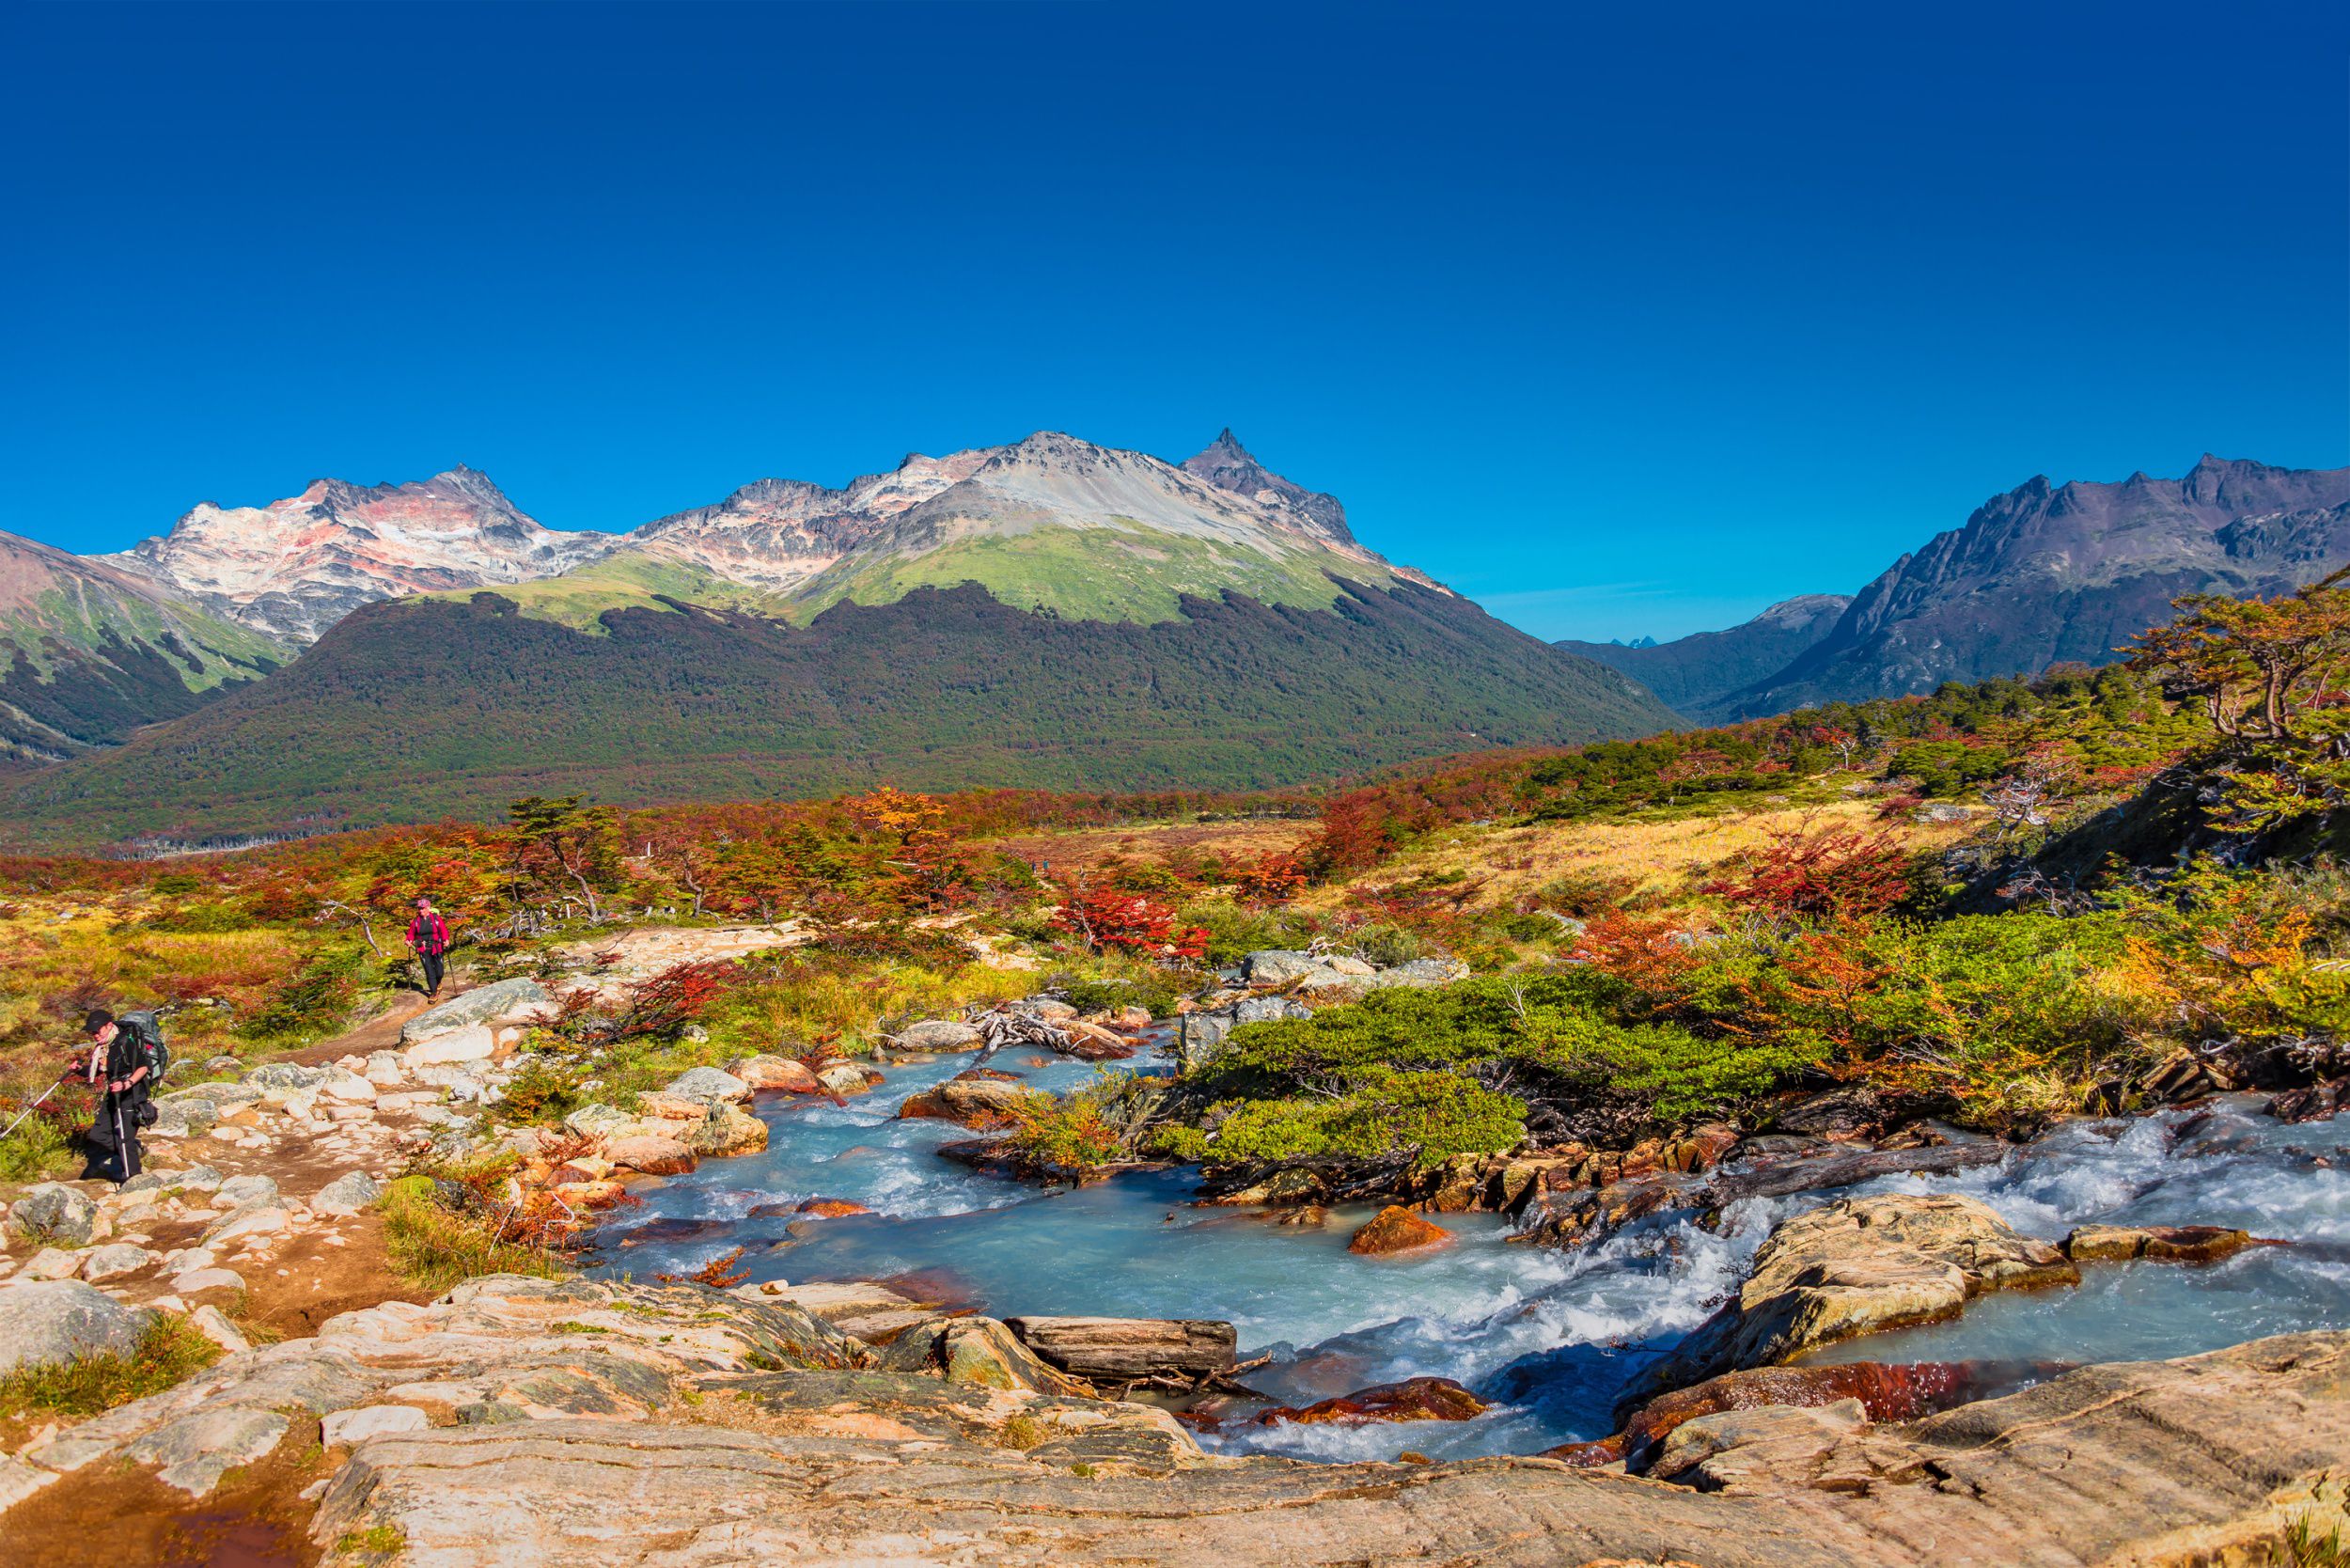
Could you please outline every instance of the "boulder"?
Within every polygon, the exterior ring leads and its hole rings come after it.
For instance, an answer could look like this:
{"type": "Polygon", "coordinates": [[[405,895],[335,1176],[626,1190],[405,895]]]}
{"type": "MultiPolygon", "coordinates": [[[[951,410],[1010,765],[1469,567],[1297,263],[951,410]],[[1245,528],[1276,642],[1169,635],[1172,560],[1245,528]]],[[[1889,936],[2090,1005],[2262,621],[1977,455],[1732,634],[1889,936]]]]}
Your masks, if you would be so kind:
{"type": "Polygon", "coordinates": [[[372,1104],[378,1097],[377,1086],[368,1078],[352,1072],[337,1068],[320,1087],[320,1093],[328,1100],[349,1104],[372,1104]]]}
{"type": "Polygon", "coordinates": [[[728,1072],[756,1090],[776,1090],[798,1093],[813,1093],[821,1090],[822,1085],[805,1063],[792,1058],[778,1055],[761,1054],[737,1059],[728,1066],[728,1072]]]}
{"type": "Polygon", "coordinates": [[[1324,966],[1321,959],[1304,951],[1281,949],[1266,949],[1249,952],[1243,958],[1241,967],[1247,984],[1258,987],[1271,987],[1290,984],[1324,966]]]}
{"type": "Polygon", "coordinates": [[[797,1205],[794,1212],[800,1215],[817,1218],[846,1217],[872,1214],[872,1210],[864,1204],[852,1200],[825,1198],[812,1198],[797,1205]]]}
{"type": "Polygon", "coordinates": [[[1474,1419],[1490,1408],[1488,1403],[1451,1379],[1429,1376],[1370,1388],[1299,1408],[1278,1407],[1255,1417],[1256,1424],[1439,1420],[1455,1421],[1474,1419]]]}
{"type": "Polygon", "coordinates": [[[863,1093],[884,1082],[884,1075],[870,1067],[853,1061],[838,1061],[826,1066],[816,1074],[820,1088],[834,1094],[845,1096],[863,1093]]]}
{"type": "Polygon", "coordinates": [[[400,1037],[406,1046],[463,1028],[522,1019],[553,1002],[545,988],[530,979],[512,979],[481,985],[415,1015],[403,1025],[400,1037]]]}
{"type": "Polygon", "coordinates": [[[690,1069],[666,1084],[662,1092],[682,1099],[704,1103],[724,1102],[738,1104],[748,1102],[752,1093],[752,1086],[741,1078],[714,1067],[702,1066],[690,1069]]]}
{"type": "Polygon", "coordinates": [[[2281,1241],[2256,1237],[2242,1230],[2210,1226],[2119,1227],[2092,1225],[2075,1228],[2061,1246],[2066,1256],[2074,1262],[2140,1260],[2197,1263],[2214,1262],[2251,1247],[2289,1245],[2281,1241]]]}
{"type": "Polygon", "coordinates": [[[84,1251],[44,1247],[14,1273],[12,1278],[27,1281],[53,1281],[78,1278],[87,1256],[84,1251]]]}
{"type": "Polygon", "coordinates": [[[1454,1239],[1450,1232],[1405,1208],[1390,1205],[1355,1232],[1348,1245],[1348,1251],[1360,1255],[1383,1255],[1447,1245],[1454,1239]]]}
{"type": "Polygon", "coordinates": [[[151,1310],[130,1307],[77,1279],[12,1283],[0,1290],[0,1374],[25,1368],[57,1365],[89,1355],[132,1355],[155,1315],[151,1310]]]}
{"type": "Polygon", "coordinates": [[[403,1070],[412,1073],[424,1068],[487,1061],[496,1054],[495,1034],[487,1025],[456,1027],[404,1045],[400,1058],[403,1070]]]}
{"type": "Polygon", "coordinates": [[[1090,1397],[1090,1387],[1055,1369],[1028,1350],[1002,1322],[984,1317],[932,1318],[904,1330],[879,1356],[874,1365],[884,1371],[933,1373],[950,1382],[996,1388],[1090,1397]]]}
{"type": "Polygon", "coordinates": [[[988,1130],[1012,1124],[1035,1093],[1018,1079],[983,1069],[975,1069],[905,1100],[898,1111],[899,1118],[943,1120],[975,1130],[988,1130]]]}
{"type": "Polygon", "coordinates": [[[1162,1375],[1191,1377],[1225,1370],[1236,1360],[1236,1333],[1232,1323],[1216,1320],[1170,1320],[1092,1317],[1017,1317],[1005,1320],[1006,1326],[1029,1349],[1049,1363],[1077,1377],[1113,1382],[1162,1375]]]}
{"type": "Polygon", "coordinates": [[[888,1037],[889,1043],[899,1049],[912,1052],[943,1053],[975,1049],[983,1042],[980,1031],[971,1024],[957,1020],[931,1020],[913,1024],[888,1037]]]}
{"type": "Polygon", "coordinates": [[[615,1139],[605,1145],[605,1156],[613,1166],[624,1168],[643,1175],[668,1176],[691,1172],[697,1165],[697,1155],[684,1142],[664,1137],[638,1136],[615,1139]]]}
{"type": "Polygon", "coordinates": [[[1219,1052],[1233,1025],[1230,1014],[1213,1011],[1194,1011],[1181,1015],[1177,1023],[1175,1043],[1177,1058],[1187,1071],[1206,1064],[1219,1052]]]}
{"type": "Polygon", "coordinates": [[[382,1186],[363,1171],[352,1171],[336,1178],[315,1195],[309,1205],[314,1213],[326,1215],[348,1216],[371,1207],[382,1195],[382,1186]]]}
{"type": "Polygon", "coordinates": [[[564,1118],[564,1129],[575,1136],[592,1138],[613,1135],[617,1129],[629,1125],[634,1119],[612,1106],[599,1102],[579,1107],[564,1118]]]}
{"type": "Polygon", "coordinates": [[[692,1152],[705,1157],[724,1157],[757,1152],[767,1147],[770,1132],[765,1122],[734,1105],[721,1101],[712,1103],[704,1120],[692,1129],[685,1141],[692,1152]]]}
{"type": "Polygon", "coordinates": [[[1736,1370],[1785,1362],[1813,1347],[1845,1338],[1956,1316],[1970,1297],[1990,1290],[2078,1283],[2078,1270],[2054,1245],[2018,1234],[1980,1200],[1957,1195],[1888,1195],[1841,1200],[1784,1221],[1764,1241],[1740,1294],[1631,1384],[1619,1408],[1625,1411],[1656,1395],[1736,1370]]]}
{"type": "Polygon", "coordinates": [[[96,1205],[88,1196],[73,1186],[53,1182],[34,1184],[9,1207],[8,1223],[10,1233],[20,1240],[34,1244],[53,1244],[70,1247],[86,1247],[91,1240],[97,1218],[96,1205]]]}

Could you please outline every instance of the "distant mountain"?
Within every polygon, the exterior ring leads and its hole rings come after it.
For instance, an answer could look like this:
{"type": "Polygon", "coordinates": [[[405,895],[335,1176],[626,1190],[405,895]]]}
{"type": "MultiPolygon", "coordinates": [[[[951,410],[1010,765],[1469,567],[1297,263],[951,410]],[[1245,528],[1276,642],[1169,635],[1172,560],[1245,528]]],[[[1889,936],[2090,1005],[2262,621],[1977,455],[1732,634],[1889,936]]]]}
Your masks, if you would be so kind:
{"type": "Polygon", "coordinates": [[[360,487],[334,479],[317,479],[297,495],[258,508],[225,508],[203,502],[182,516],[166,534],[102,560],[142,575],[224,616],[276,638],[306,643],[360,604],[419,592],[511,583],[553,574],[609,552],[616,542],[608,533],[561,533],[545,528],[515,507],[487,477],[462,465],[421,482],[360,487]]]}
{"type": "MultiPolygon", "coordinates": [[[[711,507],[663,517],[552,575],[487,589],[466,585],[350,612],[286,671],[106,754],[62,764],[0,791],[0,815],[41,841],[280,831],[495,811],[518,793],[582,791],[611,801],[822,793],[881,779],[929,789],[1022,784],[1096,788],[1277,785],[1483,745],[1552,744],[1654,731],[1676,718],[1633,680],[1529,637],[1355,541],[1336,502],[1265,472],[1228,436],[1184,466],[1047,431],[1010,446],[906,462],[841,489],[764,479],[711,507]]],[[[287,604],[322,606],[337,579],[304,567],[277,573],[287,604]]],[[[371,593],[389,580],[381,500],[369,519],[371,593]]],[[[339,554],[350,559],[352,508],[335,506],[339,554]]],[[[398,572],[425,571],[412,533],[398,572]]]]}
{"type": "Polygon", "coordinates": [[[1772,713],[1824,701],[1931,692],[1942,683],[2037,673],[2059,662],[2107,663],[2137,632],[2170,618],[2172,599],[2191,592],[2271,595],[2291,590],[2350,562],[2350,469],[2295,470],[2206,456],[2182,479],[2156,479],[2140,473],[2118,483],[2051,483],[2041,477],[1980,507],[1962,528],[1940,534],[1862,589],[1827,634],[1786,666],[1710,705],[1709,714],[1733,718],[1772,713]]]}
{"type": "Polygon", "coordinates": [[[138,574],[0,532],[0,767],[38,766],[125,740],[138,726],[191,713],[226,686],[258,680],[292,657],[291,650],[265,635],[227,622],[138,574]]]}
{"type": "Polygon", "coordinates": [[[1708,717],[1716,705],[1737,690],[1776,673],[1817,643],[1835,624],[1851,602],[1847,596],[1811,593],[1776,604],[1744,624],[1720,632],[1698,634],[1663,643],[1646,637],[1630,644],[1561,640],[1554,646],[1596,660],[1639,680],[1670,707],[1693,717],[1708,717]]]}

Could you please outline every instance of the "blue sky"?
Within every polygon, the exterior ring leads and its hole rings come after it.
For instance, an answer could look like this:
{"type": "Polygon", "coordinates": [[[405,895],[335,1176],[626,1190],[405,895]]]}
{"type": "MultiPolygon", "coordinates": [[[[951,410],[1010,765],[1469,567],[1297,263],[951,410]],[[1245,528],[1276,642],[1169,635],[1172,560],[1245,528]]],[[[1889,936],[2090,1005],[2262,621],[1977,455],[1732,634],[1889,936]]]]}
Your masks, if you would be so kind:
{"type": "Polygon", "coordinates": [[[1341,496],[1363,537],[1543,635],[1669,635],[1728,623],[1788,593],[1852,589],[1993,493],[2027,479],[2180,474],[2204,450],[2308,467],[2349,463],[2344,8],[2247,6],[1501,8],[874,4],[845,6],[15,6],[2,22],[13,310],[1,413],[16,453],[0,526],[83,551],[125,546],[200,499],[257,504],[325,474],[373,483],[469,462],[551,525],[624,527],[772,474],[837,482],[899,459],[1056,429],[1181,459],[1230,424],[1269,466],[1341,496]]]}

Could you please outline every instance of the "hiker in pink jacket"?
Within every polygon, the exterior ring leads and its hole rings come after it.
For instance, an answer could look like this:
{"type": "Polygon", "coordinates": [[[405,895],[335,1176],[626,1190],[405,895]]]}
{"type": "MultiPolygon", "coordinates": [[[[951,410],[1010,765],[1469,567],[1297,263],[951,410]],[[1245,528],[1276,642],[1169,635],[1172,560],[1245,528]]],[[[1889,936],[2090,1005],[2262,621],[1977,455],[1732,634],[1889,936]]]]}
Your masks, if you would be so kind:
{"type": "Polygon", "coordinates": [[[419,896],[415,902],[415,914],[407,929],[406,940],[422,965],[428,999],[436,998],[444,977],[444,957],[451,944],[449,929],[445,919],[435,909],[428,897],[419,896]]]}

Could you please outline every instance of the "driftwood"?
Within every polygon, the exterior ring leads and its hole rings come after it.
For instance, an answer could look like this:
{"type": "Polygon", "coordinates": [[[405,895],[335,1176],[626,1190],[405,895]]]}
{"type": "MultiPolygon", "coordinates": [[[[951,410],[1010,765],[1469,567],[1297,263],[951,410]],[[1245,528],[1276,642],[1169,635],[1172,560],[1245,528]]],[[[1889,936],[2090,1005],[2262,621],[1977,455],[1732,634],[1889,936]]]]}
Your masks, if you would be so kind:
{"type": "Polygon", "coordinates": [[[1161,1320],[1094,1317],[1016,1317],[1004,1320],[1014,1335],[1041,1358],[1071,1374],[1100,1382],[1138,1381],[1172,1377],[1190,1379],[1227,1372],[1235,1365],[1236,1333],[1231,1323],[1216,1320],[1161,1320]]]}

